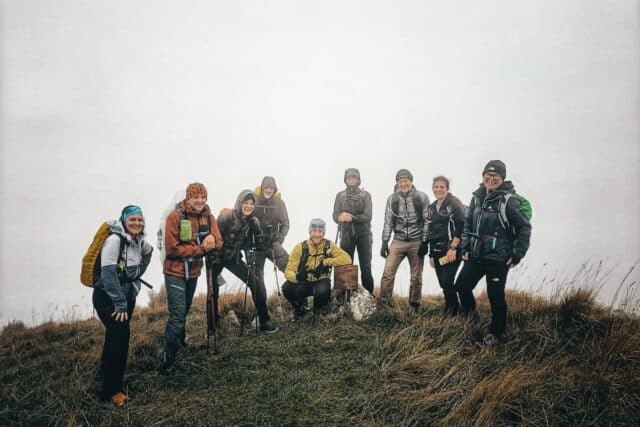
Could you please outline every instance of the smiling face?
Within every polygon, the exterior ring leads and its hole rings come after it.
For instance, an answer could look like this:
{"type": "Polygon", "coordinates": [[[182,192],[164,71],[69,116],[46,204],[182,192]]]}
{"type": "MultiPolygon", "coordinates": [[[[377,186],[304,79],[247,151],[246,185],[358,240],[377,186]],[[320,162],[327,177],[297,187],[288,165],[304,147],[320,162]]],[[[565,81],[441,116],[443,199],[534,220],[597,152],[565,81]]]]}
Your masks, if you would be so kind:
{"type": "Polygon", "coordinates": [[[439,180],[434,182],[432,187],[433,193],[437,200],[440,201],[444,200],[448,192],[448,187],[446,182],[444,181],[439,180]]]}
{"type": "Polygon", "coordinates": [[[274,188],[270,186],[267,186],[263,188],[263,195],[265,199],[269,199],[273,196],[274,192],[274,188]]]}
{"type": "Polygon", "coordinates": [[[358,185],[359,184],[359,180],[357,177],[353,176],[350,176],[346,178],[346,184],[351,187],[354,187],[358,185]]]}
{"type": "Polygon", "coordinates": [[[202,194],[196,194],[187,199],[186,200],[187,207],[191,210],[199,213],[203,210],[206,204],[206,198],[207,197],[202,194]]]}
{"type": "Polygon", "coordinates": [[[317,245],[318,244],[324,239],[325,233],[325,229],[321,227],[313,227],[310,232],[310,238],[313,242],[313,243],[317,245]]]}
{"type": "Polygon", "coordinates": [[[500,175],[492,172],[488,172],[483,175],[483,183],[489,192],[495,190],[502,185],[503,179],[500,175]]]}
{"type": "Polygon", "coordinates": [[[398,186],[402,193],[407,193],[411,190],[412,182],[412,181],[407,178],[402,178],[397,181],[398,186]]]}
{"type": "Polygon", "coordinates": [[[249,198],[243,202],[242,201],[241,208],[242,214],[245,216],[250,216],[253,212],[255,208],[255,204],[253,200],[249,198]]]}
{"type": "Polygon", "coordinates": [[[127,233],[134,237],[138,235],[143,232],[144,228],[144,219],[141,215],[137,214],[131,214],[124,222],[125,229],[127,233]]]}

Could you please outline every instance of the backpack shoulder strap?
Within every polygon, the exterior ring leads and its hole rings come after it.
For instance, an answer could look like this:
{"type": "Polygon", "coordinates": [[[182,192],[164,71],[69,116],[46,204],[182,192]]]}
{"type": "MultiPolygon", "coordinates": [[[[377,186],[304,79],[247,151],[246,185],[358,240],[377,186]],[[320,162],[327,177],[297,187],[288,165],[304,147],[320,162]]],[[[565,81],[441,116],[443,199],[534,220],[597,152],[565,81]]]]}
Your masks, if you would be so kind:
{"type": "Polygon", "coordinates": [[[510,224],[507,216],[506,211],[507,204],[510,198],[514,196],[512,193],[506,193],[501,199],[499,205],[499,212],[503,225],[505,229],[509,229],[510,228],[510,224]]]}
{"type": "Polygon", "coordinates": [[[302,242],[301,243],[301,248],[302,250],[300,260],[298,267],[298,273],[301,274],[306,272],[306,264],[308,260],[309,256],[309,246],[306,240],[302,242]]]}
{"type": "Polygon", "coordinates": [[[324,239],[323,257],[326,258],[328,257],[328,254],[330,250],[330,242],[328,239],[324,239]]]}

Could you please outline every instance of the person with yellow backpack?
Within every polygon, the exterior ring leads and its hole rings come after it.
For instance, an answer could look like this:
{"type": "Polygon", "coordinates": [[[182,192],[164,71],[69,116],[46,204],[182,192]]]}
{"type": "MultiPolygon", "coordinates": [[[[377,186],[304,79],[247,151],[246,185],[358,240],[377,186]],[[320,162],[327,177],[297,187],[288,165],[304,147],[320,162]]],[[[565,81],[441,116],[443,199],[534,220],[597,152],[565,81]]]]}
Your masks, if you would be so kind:
{"type": "Polygon", "coordinates": [[[98,397],[101,402],[110,402],[118,406],[124,405],[129,399],[125,391],[123,379],[127,362],[130,333],[130,322],[141,285],[141,278],[150,262],[153,248],[145,239],[144,227],[145,223],[141,208],[134,205],[128,205],[122,211],[119,219],[107,222],[109,233],[101,248],[99,262],[99,276],[95,276],[92,301],[97,314],[106,329],[105,338],[100,365],[103,378],[103,385],[98,397]]]}
{"type": "Polygon", "coordinates": [[[284,273],[287,264],[289,255],[282,245],[290,227],[288,214],[285,203],[280,194],[274,178],[270,176],[265,176],[262,181],[261,186],[256,188],[256,192],[257,198],[255,207],[254,216],[260,221],[260,228],[268,243],[264,249],[255,250],[255,273],[259,280],[264,282],[264,268],[266,259],[272,261],[277,269],[284,273]]]}

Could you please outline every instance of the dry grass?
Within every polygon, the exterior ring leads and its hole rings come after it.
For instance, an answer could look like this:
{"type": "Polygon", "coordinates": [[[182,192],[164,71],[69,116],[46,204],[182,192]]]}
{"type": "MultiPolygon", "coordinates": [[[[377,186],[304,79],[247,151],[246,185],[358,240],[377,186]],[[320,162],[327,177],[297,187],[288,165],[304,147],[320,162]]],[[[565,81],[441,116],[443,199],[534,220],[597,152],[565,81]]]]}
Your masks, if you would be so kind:
{"type": "MultiPolygon", "coordinates": [[[[550,301],[521,292],[508,292],[510,338],[498,348],[477,350],[470,341],[483,331],[490,316],[486,294],[478,299],[482,322],[476,323],[441,318],[442,297],[425,297],[420,316],[409,312],[406,299],[397,298],[392,309],[378,312],[367,321],[325,320],[291,323],[289,305],[283,303],[285,322],[280,321],[276,294],[268,300],[282,331],[271,336],[255,335],[249,326],[239,339],[236,326],[226,325],[220,333],[218,354],[206,355],[204,297],[197,297],[188,319],[189,348],[181,354],[174,375],[166,377],[155,374],[166,315],[162,292],[152,298],[150,307],[137,310],[133,324],[127,380],[131,402],[125,409],[96,403],[95,396],[99,387],[97,367],[105,330],[97,319],[62,323],[49,322],[30,329],[19,323],[9,324],[0,335],[0,380],[4,387],[0,399],[0,425],[148,425],[152,424],[219,425],[471,425],[635,425],[640,417],[640,321],[637,316],[607,309],[595,303],[592,290],[575,289],[550,301]]],[[[244,293],[221,295],[222,311],[241,309],[244,293]]]]}

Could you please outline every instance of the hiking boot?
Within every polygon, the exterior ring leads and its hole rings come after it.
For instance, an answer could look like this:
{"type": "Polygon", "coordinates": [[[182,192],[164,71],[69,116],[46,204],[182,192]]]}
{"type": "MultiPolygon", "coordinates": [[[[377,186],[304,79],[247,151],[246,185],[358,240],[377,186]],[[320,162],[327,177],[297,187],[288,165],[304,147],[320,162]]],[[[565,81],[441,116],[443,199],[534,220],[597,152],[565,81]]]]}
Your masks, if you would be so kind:
{"type": "Polygon", "coordinates": [[[415,302],[411,302],[410,305],[410,309],[411,307],[412,312],[418,314],[420,311],[420,303],[415,302]]]}
{"type": "Polygon", "coordinates": [[[112,396],[111,401],[115,406],[120,407],[124,405],[128,400],[129,399],[127,395],[121,392],[118,393],[112,396]]]}
{"type": "Polygon", "coordinates": [[[497,346],[499,343],[499,339],[493,334],[489,332],[487,332],[484,337],[482,342],[482,346],[490,347],[497,346]]]}
{"type": "Polygon", "coordinates": [[[302,321],[304,318],[307,312],[307,311],[303,309],[304,310],[295,310],[293,320],[296,321],[302,321]]]}
{"type": "Polygon", "coordinates": [[[259,328],[259,332],[274,333],[276,332],[280,329],[275,324],[270,321],[269,321],[262,323],[259,328]]]}
{"type": "Polygon", "coordinates": [[[177,354],[173,353],[164,352],[163,354],[163,358],[161,364],[158,369],[158,373],[165,375],[167,375],[169,372],[175,361],[176,355],[177,354]]]}

